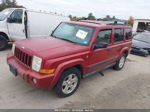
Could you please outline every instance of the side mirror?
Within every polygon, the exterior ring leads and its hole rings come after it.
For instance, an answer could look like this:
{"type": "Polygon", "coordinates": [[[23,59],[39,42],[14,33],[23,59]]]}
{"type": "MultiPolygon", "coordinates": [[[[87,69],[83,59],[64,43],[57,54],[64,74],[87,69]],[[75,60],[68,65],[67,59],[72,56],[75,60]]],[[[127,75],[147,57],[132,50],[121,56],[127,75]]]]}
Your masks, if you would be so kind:
{"type": "Polygon", "coordinates": [[[13,20],[11,18],[7,18],[7,22],[9,23],[13,23],[13,20]]]}
{"type": "Polygon", "coordinates": [[[54,32],[54,30],[53,30],[51,34],[55,33],[54,32]]]}
{"type": "Polygon", "coordinates": [[[53,36],[54,30],[53,30],[50,35],[51,36],[53,36]]]}
{"type": "Polygon", "coordinates": [[[94,44],[94,49],[105,48],[107,48],[108,44],[109,43],[103,42],[99,42],[94,44]]]}

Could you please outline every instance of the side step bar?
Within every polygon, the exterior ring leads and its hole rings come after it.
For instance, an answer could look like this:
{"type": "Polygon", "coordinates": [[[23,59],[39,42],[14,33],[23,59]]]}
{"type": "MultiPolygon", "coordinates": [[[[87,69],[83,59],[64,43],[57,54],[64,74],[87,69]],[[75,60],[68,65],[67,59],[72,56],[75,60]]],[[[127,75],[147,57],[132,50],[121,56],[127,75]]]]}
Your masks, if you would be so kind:
{"type": "Polygon", "coordinates": [[[102,72],[102,71],[111,67],[115,65],[117,63],[113,63],[109,65],[104,67],[97,70],[84,75],[83,74],[83,78],[86,78],[92,76],[97,73],[99,72],[103,77],[104,75],[102,72]]]}

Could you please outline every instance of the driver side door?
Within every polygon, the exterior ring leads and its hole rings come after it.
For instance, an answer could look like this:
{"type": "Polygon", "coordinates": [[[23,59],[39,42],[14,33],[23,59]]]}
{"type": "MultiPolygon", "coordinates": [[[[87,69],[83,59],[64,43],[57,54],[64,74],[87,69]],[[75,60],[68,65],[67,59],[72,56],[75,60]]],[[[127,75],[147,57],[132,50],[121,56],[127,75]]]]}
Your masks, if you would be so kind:
{"type": "Polygon", "coordinates": [[[7,22],[8,28],[9,33],[11,38],[12,38],[13,41],[24,39],[26,38],[25,31],[25,26],[23,20],[24,22],[24,18],[22,17],[24,17],[24,13],[23,9],[15,9],[12,13],[9,18],[10,21],[7,22]]]}
{"type": "Polygon", "coordinates": [[[113,60],[112,57],[111,52],[112,54],[112,47],[111,49],[112,43],[112,35],[113,37],[112,33],[112,29],[103,29],[99,31],[96,41],[96,43],[99,42],[104,42],[108,44],[107,48],[103,48],[93,49],[91,53],[90,62],[89,61],[90,65],[89,63],[90,66],[87,67],[89,68],[88,72],[91,72],[104,67],[110,64],[112,61],[113,60]]]}

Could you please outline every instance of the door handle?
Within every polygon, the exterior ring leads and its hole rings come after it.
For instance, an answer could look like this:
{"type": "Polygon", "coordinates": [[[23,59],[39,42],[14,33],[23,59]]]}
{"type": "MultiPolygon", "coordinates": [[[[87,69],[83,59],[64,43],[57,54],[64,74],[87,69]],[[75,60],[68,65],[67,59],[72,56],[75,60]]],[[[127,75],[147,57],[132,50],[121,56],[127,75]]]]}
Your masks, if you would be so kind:
{"type": "Polygon", "coordinates": [[[23,33],[25,33],[25,29],[23,29],[23,33]]]}
{"type": "Polygon", "coordinates": [[[112,51],[112,48],[107,48],[107,51],[110,51],[108,52],[112,51]]]}

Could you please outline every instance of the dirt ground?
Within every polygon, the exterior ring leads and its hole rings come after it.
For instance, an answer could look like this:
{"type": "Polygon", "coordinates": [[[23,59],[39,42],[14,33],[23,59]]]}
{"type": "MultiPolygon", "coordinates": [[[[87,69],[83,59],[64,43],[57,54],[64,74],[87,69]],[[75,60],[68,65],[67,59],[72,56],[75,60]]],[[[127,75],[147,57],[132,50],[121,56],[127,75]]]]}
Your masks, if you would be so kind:
{"type": "Polygon", "coordinates": [[[3,109],[16,109],[14,108],[21,109],[43,109],[66,108],[72,108],[77,109],[81,108],[100,109],[149,109],[150,107],[150,57],[142,57],[133,55],[129,55],[127,62],[124,68],[120,71],[115,71],[111,68],[102,72],[106,75],[103,77],[98,73],[91,77],[81,80],[81,84],[75,94],[69,97],[65,98],[59,98],[54,92],[50,90],[48,91],[37,88],[28,84],[20,77],[14,77],[9,71],[8,67],[6,63],[6,55],[11,51],[9,47],[6,51],[0,52],[0,108],[3,109]]]}

